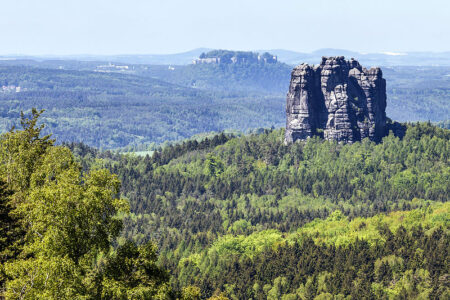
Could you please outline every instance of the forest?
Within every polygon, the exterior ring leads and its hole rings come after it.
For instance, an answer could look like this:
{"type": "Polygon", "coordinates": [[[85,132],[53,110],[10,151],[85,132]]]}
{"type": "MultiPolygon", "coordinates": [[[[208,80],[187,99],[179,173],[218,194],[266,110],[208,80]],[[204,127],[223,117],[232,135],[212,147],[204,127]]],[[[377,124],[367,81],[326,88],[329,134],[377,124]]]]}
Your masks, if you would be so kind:
{"type": "Polygon", "coordinates": [[[204,297],[225,293],[231,299],[323,299],[342,298],[362,299],[445,298],[448,294],[449,209],[448,202],[450,176],[449,157],[449,131],[426,123],[409,124],[403,139],[390,134],[379,145],[367,140],[349,146],[314,138],[287,146],[283,142],[283,130],[268,130],[239,137],[223,134],[201,140],[190,140],[166,147],[145,158],[98,151],[82,144],[68,144],[85,170],[102,167],[116,173],[123,184],[121,192],[130,202],[131,215],[124,217],[124,231],[119,240],[134,240],[137,244],[155,241],[160,251],[159,263],[173,275],[171,281],[174,287],[196,286],[204,297]]]}
{"type": "Polygon", "coordinates": [[[214,131],[219,132],[225,129],[235,129],[243,131],[259,127],[281,126],[284,114],[281,97],[262,94],[252,96],[225,92],[214,92],[201,90],[169,83],[156,79],[127,74],[104,73],[85,71],[38,69],[26,67],[0,67],[0,82],[4,85],[21,86],[21,92],[0,92],[0,132],[7,132],[13,125],[17,125],[21,110],[29,112],[33,106],[48,109],[41,119],[47,126],[44,133],[53,133],[59,142],[83,141],[89,145],[105,149],[150,144],[184,139],[200,133],[214,131]]]}
{"type": "MultiPolygon", "coordinates": [[[[99,68],[109,62],[54,61],[0,61],[0,132],[5,133],[14,125],[18,125],[20,111],[30,112],[34,106],[48,110],[40,119],[48,126],[44,130],[46,134],[52,133],[58,142],[83,142],[93,147],[104,149],[115,149],[119,148],[151,150],[153,144],[159,145],[167,141],[180,141],[205,132],[238,131],[245,133],[256,128],[282,127],[285,123],[285,102],[292,66],[283,63],[205,64],[177,66],[157,65],[129,65],[127,69],[119,72],[105,71],[99,68]]],[[[387,87],[388,100],[387,116],[396,121],[419,121],[446,122],[450,114],[448,103],[450,92],[448,87],[450,67],[384,67],[383,73],[388,82],[387,87]]]]}
{"type": "Polygon", "coordinates": [[[43,133],[45,125],[38,125],[42,112],[34,109],[31,115],[21,114],[20,128],[14,128],[0,137],[0,260],[0,292],[8,299],[381,299],[447,299],[450,295],[449,276],[450,220],[448,196],[450,192],[450,131],[427,123],[408,123],[406,133],[401,139],[392,133],[377,144],[368,140],[351,144],[341,144],[316,137],[289,145],[283,144],[283,130],[266,129],[240,136],[224,133],[188,140],[163,147],[144,157],[99,150],[80,143],[58,145],[52,137],[43,133]]]}
{"type": "MultiPolygon", "coordinates": [[[[18,65],[0,65],[0,299],[264,299],[450,299],[450,213],[450,157],[448,67],[396,67],[382,68],[388,83],[388,116],[401,122],[406,131],[399,137],[391,131],[379,144],[366,140],[352,144],[341,144],[316,137],[289,145],[283,143],[285,115],[284,109],[286,86],[292,66],[278,62],[259,63],[196,64],[176,66],[131,65],[118,71],[105,71],[103,62],[56,62],[18,65]]],[[[233,55],[226,51],[203,55],[233,55]]],[[[237,53],[245,58],[252,53],[237,53]]]]}

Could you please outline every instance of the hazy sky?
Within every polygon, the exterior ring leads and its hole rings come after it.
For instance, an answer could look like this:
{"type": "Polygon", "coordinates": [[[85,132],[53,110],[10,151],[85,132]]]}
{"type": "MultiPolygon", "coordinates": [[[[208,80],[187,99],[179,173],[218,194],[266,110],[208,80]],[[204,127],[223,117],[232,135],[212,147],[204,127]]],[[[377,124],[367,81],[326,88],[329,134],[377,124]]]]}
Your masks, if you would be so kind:
{"type": "Polygon", "coordinates": [[[450,51],[450,1],[446,0],[280,0],[273,1],[265,0],[56,0],[0,0],[0,21],[1,31],[0,54],[93,54],[176,53],[200,47],[249,50],[256,49],[285,49],[307,52],[321,48],[339,48],[364,52],[399,51],[450,51]]]}

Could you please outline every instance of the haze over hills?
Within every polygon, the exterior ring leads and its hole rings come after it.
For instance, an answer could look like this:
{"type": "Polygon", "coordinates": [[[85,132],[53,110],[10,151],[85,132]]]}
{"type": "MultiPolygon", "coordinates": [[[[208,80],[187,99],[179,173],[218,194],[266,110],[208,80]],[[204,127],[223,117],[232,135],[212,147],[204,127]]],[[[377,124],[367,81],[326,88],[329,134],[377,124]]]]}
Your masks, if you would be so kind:
{"type": "MultiPolygon", "coordinates": [[[[363,53],[342,49],[324,48],[308,53],[282,49],[256,50],[258,53],[269,52],[277,56],[279,61],[287,64],[294,65],[304,62],[313,64],[320,60],[322,56],[340,56],[353,57],[365,65],[394,66],[450,66],[450,51],[444,52],[396,52],[398,51],[375,53],[363,53]]],[[[202,53],[212,50],[211,48],[197,48],[189,51],[171,54],[133,54],[111,55],[47,55],[36,56],[30,55],[0,55],[0,59],[28,59],[40,61],[47,60],[68,60],[91,61],[106,61],[133,64],[174,65],[188,65],[202,53]]]]}
{"type": "Polygon", "coordinates": [[[450,52],[396,52],[370,53],[361,53],[347,50],[327,48],[329,49],[320,49],[310,53],[304,53],[279,49],[268,51],[277,55],[280,61],[295,65],[303,62],[315,64],[320,60],[322,56],[344,56],[348,58],[353,57],[365,65],[370,66],[450,66],[450,52]]]}
{"type": "Polygon", "coordinates": [[[194,59],[198,58],[201,53],[213,50],[208,48],[197,48],[189,51],[171,54],[133,54],[111,55],[91,55],[87,54],[69,55],[41,55],[37,56],[29,55],[0,55],[0,59],[7,60],[34,60],[39,61],[64,60],[87,61],[91,61],[116,62],[132,64],[143,64],[166,65],[184,65],[192,63],[194,59]]]}
{"type": "Polygon", "coordinates": [[[209,91],[182,86],[146,76],[108,72],[101,72],[70,70],[46,69],[23,66],[5,66],[0,68],[0,131],[5,132],[18,122],[20,111],[29,111],[33,106],[48,110],[43,116],[44,122],[48,125],[47,130],[61,141],[82,141],[90,145],[109,149],[131,145],[147,145],[152,142],[161,143],[168,140],[180,140],[202,132],[217,131],[228,129],[246,130],[259,127],[281,126],[283,117],[282,98],[264,93],[251,96],[247,93],[229,93],[217,91],[209,91]]]}

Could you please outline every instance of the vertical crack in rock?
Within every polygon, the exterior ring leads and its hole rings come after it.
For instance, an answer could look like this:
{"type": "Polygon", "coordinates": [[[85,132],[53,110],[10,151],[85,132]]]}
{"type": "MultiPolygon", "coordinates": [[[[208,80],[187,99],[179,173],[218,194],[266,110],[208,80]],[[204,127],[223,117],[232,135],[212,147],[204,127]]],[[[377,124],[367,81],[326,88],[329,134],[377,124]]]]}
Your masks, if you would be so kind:
{"type": "Polygon", "coordinates": [[[381,68],[372,68],[368,70],[364,68],[355,59],[346,60],[341,56],[339,57],[323,57],[320,66],[311,66],[307,64],[302,64],[294,68],[291,74],[291,79],[286,108],[287,118],[285,138],[285,142],[289,143],[306,139],[314,135],[318,135],[328,140],[333,140],[351,143],[366,138],[379,142],[386,132],[386,83],[382,76],[381,68]]]}

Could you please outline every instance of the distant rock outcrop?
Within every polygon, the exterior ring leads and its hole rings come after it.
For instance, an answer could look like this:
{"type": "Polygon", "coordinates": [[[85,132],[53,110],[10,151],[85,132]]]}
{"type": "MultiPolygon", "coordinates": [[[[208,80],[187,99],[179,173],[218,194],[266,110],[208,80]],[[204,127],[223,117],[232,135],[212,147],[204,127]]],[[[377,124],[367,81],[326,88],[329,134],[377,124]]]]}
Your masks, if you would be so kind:
{"type": "Polygon", "coordinates": [[[236,51],[222,50],[213,50],[206,53],[202,53],[199,58],[194,60],[192,64],[249,64],[264,63],[273,64],[277,62],[277,57],[267,52],[261,54],[253,52],[236,51]]]}
{"type": "Polygon", "coordinates": [[[286,109],[287,117],[285,141],[287,143],[305,139],[314,135],[319,135],[326,139],[352,143],[367,138],[378,142],[386,133],[386,83],[382,76],[381,68],[372,68],[368,70],[364,68],[355,59],[345,60],[343,56],[338,57],[323,57],[320,65],[314,66],[303,64],[296,67],[292,71],[289,91],[287,95],[287,105],[286,109]]]}

